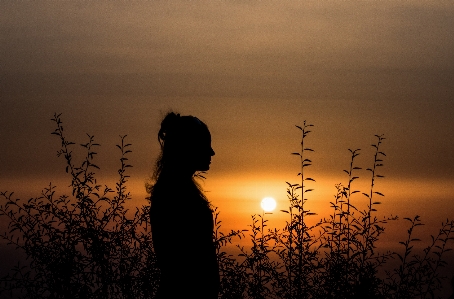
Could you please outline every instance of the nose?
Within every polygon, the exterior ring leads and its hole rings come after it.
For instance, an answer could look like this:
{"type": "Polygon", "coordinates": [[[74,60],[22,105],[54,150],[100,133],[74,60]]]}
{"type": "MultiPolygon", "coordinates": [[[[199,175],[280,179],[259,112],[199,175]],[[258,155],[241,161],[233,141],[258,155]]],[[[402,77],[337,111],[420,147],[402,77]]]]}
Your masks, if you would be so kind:
{"type": "Polygon", "coordinates": [[[211,150],[210,155],[213,156],[215,155],[215,153],[213,149],[211,147],[211,150]]]}

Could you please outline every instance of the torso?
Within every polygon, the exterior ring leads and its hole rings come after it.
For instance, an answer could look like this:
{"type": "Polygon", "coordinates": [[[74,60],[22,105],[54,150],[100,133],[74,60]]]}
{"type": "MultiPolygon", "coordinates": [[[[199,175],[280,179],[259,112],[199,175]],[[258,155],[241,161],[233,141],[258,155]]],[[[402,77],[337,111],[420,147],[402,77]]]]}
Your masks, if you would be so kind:
{"type": "Polygon", "coordinates": [[[219,276],[215,246],[213,242],[213,215],[206,201],[192,188],[178,188],[159,186],[160,188],[152,198],[151,215],[152,237],[158,265],[161,271],[161,285],[159,293],[161,298],[174,298],[178,296],[191,297],[204,298],[216,298],[219,284],[219,276]],[[165,194],[165,197],[160,194],[165,194]]]}

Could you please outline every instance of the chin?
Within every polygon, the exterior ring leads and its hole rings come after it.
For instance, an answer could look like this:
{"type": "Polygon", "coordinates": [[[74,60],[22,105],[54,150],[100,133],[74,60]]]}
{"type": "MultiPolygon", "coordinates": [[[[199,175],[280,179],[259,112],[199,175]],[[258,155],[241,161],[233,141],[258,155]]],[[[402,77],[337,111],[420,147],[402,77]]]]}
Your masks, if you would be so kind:
{"type": "Polygon", "coordinates": [[[207,171],[211,168],[210,167],[211,162],[206,162],[208,163],[202,164],[202,163],[197,166],[199,167],[195,167],[196,171],[207,171]]]}
{"type": "Polygon", "coordinates": [[[208,171],[210,169],[210,165],[206,165],[202,167],[198,167],[200,168],[197,170],[202,171],[208,171]]]}

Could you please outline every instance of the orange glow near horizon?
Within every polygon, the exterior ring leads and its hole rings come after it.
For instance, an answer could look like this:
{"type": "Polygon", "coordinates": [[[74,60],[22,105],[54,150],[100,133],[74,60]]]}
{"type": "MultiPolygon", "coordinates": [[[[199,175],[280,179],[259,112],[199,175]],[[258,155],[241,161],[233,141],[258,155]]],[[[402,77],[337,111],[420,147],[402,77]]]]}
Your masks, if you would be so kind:
{"type": "MultiPolygon", "coordinates": [[[[286,191],[287,187],[286,181],[296,182],[288,179],[285,174],[278,175],[242,176],[212,177],[208,174],[207,179],[202,183],[202,187],[211,203],[221,212],[220,217],[227,220],[223,222],[225,228],[249,221],[250,215],[263,213],[259,203],[265,197],[272,197],[276,200],[277,206],[273,214],[280,214],[279,210],[284,210],[288,208],[289,202],[286,191]]],[[[394,180],[386,178],[376,182],[374,190],[384,193],[385,197],[378,197],[374,200],[382,202],[378,207],[378,215],[397,215],[401,218],[406,217],[412,217],[417,214],[428,220],[435,219],[437,223],[447,218],[452,218],[452,194],[449,185],[450,181],[439,180],[435,181],[423,180],[394,180]]],[[[3,180],[3,186],[27,186],[27,188],[4,190],[6,191],[15,191],[13,197],[24,199],[40,196],[42,190],[49,186],[50,181],[56,188],[56,196],[65,194],[70,195],[69,180],[64,176],[56,180],[43,178],[15,179],[3,180]]],[[[334,184],[340,181],[332,177],[325,176],[310,183],[308,187],[315,190],[305,194],[309,199],[306,203],[307,208],[321,217],[326,217],[330,212],[330,201],[333,201],[336,191],[334,184]]],[[[138,207],[148,204],[145,188],[146,179],[132,178],[127,183],[128,190],[131,194],[131,200],[126,203],[128,209],[134,210],[138,207]]],[[[362,194],[355,194],[351,199],[360,210],[366,208],[367,200],[362,194]]],[[[369,192],[370,182],[366,179],[362,179],[353,189],[357,188],[362,192],[369,192]]],[[[115,178],[103,182],[114,188],[115,178]]]]}

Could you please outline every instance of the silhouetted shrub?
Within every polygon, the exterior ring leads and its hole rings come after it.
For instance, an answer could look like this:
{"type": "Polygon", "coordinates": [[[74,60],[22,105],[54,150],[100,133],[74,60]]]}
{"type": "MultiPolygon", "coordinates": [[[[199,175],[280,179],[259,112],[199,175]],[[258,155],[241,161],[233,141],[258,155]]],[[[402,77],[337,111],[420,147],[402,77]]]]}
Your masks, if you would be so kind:
{"type": "Polygon", "coordinates": [[[404,253],[392,252],[379,253],[376,249],[376,245],[388,221],[395,221],[398,217],[389,217],[377,218],[377,208],[381,203],[377,198],[381,198],[385,195],[376,190],[376,180],[384,178],[378,171],[383,165],[384,152],[379,148],[385,138],[381,135],[376,135],[377,141],[373,146],[375,152],[372,167],[365,169],[370,175],[370,188],[366,193],[354,189],[354,182],[360,177],[356,174],[361,168],[355,165],[355,159],[359,154],[360,149],[350,150],[351,156],[350,167],[345,171],[349,179],[345,186],[341,184],[336,185],[337,193],[331,203],[332,215],[327,219],[322,219],[309,227],[307,218],[317,215],[304,207],[307,200],[307,194],[313,190],[306,185],[316,180],[306,176],[305,171],[313,162],[306,156],[313,150],[305,145],[311,125],[304,123],[303,127],[297,126],[302,132],[301,151],[292,154],[300,158],[301,172],[297,174],[302,178],[300,183],[292,184],[287,182],[288,186],[287,193],[289,201],[289,209],[281,211],[289,215],[289,219],[282,230],[272,229],[265,230],[267,220],[263,219],[266,214],[253,216],[250,235],[253,245],[248,251],[240,247],[243,262],[233,267],[242,268],[247,281],[244,285],[247,298],[283,298],[287,299],[318,298],[434,298],[441,287],[442,278],[438,271],[447,264],[442,258],[446,252],[453,249],[447,247],[454,234],[454,221],[446,220],[436,236],[432,236],[431,243],[420,254],[413,252],[413,243],[421,240],[412,237],[415,227],[422,225],[418,216],[404,219],[410,222],[407,241],[400,242],[404,247],[404,253]],[[367,198],[368,203],[366,209],[360,211],[352,201],[352,195],[357,193],[367,198]],[[386,262],[391,259],[400,261],[393,271],[385,269],[386,262]],[[381,269],[385,270],[385,276],[378,274],[381,269]]]}
{"type": "Polygon", "coordinates": [[[0,206],[0,215],[9,219],[9,232],[5,232],[2,237],[26,253],[28,264],[13,268],[10,274],[1,280],[1,294],[6,295],[8,290],[20,290],[23,298],[144,298],[152,296],[157,286],[158,271],[156,267],[148,225],[148,207],[139,208],[129,217],[124,203],[131,197],[126,187],[128,177],[125,172],[131,166],[127,163],[130,144],[125,143],[125,136],[121,136],[121,144],[117,146],[121,152],[119,174],[115,190],[99,185],[96,180],[94,170],[99,168],[93,162],[96,145],[93,136],[88,136],[88,143],[80,145],[86,150],[86,156],[79,167],[73,163],[72,147],[74,143],[67,140],[63,133],[63,127],[59,115],[55,115],[53,119],[58,127],[53,133],[61,139],[61,148],[57,154],[66,160],[66,171],[71,177],[72,196],[55,197],[55,186],[50,185],[43,191],[41,196],[25,201],[13,198],[13,193],[1,192],[5,203],[0,206]]]}
{"type": "MultiPolygon", "coordinates": [[[[281,212],[288,214],[288,221],[283,229],[268,229],[266,215],[253,215],[249,230],[233,231],[227,234],[222,233],[219,212],[215,209],[215,229],[213,237],[216,244],[221,277],[220,298],[402,298],[434,298],[441,285],[440,268],[446,265],[443,256],[449,250],[448,242],[453,239],[454,222],[447,220],[428,246],[419,254],[413,252],[413,244],[420,240],[413,237],[414,231],[421,223],[419,216],[404,219],[409,223],[408,238],[400,243],[404,248],[403,253],[394,252],[378,253],[375,247],[388,221],[396,221],[397,217],[378,218],[377,209],[384,194],[376,190],[376,180],[384,177],[378,172],[386,155],[381,149],[384,136],[376,135],[373,166],[366,169],[370,176],[370,188],[366,193],[354,188],[360,169],[354,162],[360,150],[351,150],[350,168],[346,170],[347,184],[336,184],[337,193],[331,203],[332,215],[309,226],[307,218],[317,215],[306,209],[307,195],[313,190],[306,185],[316,180],[307,176],[305,171],[312,163],[308,156],[313,150],[305,145],[310,126],[305,121],[302,127],[301,151],[292,154],[299,157],[301,165],[300,183],[288,185],[289,208],[281,212]],[[242,238],[247,231],[252,244],[250,248],[238,247],[241,252],[237,258],[226,253],[225,245],[237,237],[242,238]],[[358,209],[351,199],[355,193],[367,197],[368,204],[364,210],[358,209]],[[390,259],[399,262],[398,266],[385,272],[384,276],[378,274],[390,259]]],[[[94,171],[98,168],[93,162],[96,145],[93,136],[88,135],[88,142],[82,145],[87,154],[79,167],[74,164],[71,149],[74,143],[66,140],[59,114],[52,118],[58,128],[51,134],[58,135],[62,146],[57,154],[66,160],[66,171],[71,177],[72,196],[55,197],[55,185],[45,188],[41,196],[25,201],[13,198],[13,193],[1,192],[0,216],[9,219],[9,231],[0,235],[26,254],[28,262],[12,269],[9,274],[0,280],[0,295],[4,296],[18,290],[22,298],[153,298],[159,282],[159,271],[156,266],[149,226],[149,208],[145,206],[128,213],[124,203],[131,197],[126,190],[129,146],[125,141],[125,136],[121,136],[119,177],[115,189],[99,185],[96,180],[94,171]]]]}

